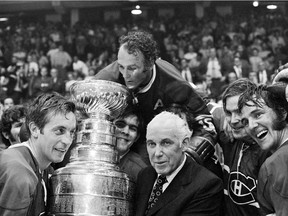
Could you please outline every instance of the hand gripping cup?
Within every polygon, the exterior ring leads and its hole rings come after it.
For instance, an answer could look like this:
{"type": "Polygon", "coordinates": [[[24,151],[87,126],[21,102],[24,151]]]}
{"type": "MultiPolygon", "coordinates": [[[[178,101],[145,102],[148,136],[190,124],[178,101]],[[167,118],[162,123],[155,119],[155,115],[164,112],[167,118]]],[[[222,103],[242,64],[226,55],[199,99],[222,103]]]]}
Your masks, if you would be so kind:
{"type": "Polygon", "coordinates": [[[126,173],[120,171],[117,165],[118,161],[118,155],[115,147],[116,143],[115,130],[112,120],[116,118],[121,114],[131,101],[131,96],[128,89],[124,86],[115,82],[100,80],[91,80],[87,81],[79,81],[73,84],[70,89],[72,99],[75,103],[82,117],[79,119],[78,128],[75,139],[76,145],[71,152],[70,161],[66,166],[55,171],[50,180],[52,192],[48,200],[48,204],[49,214],[57,216],[71,215],[87,215],[91,216],[110,215],[133,215],[132,208],[133,192],[135,186],[126,173]]]}

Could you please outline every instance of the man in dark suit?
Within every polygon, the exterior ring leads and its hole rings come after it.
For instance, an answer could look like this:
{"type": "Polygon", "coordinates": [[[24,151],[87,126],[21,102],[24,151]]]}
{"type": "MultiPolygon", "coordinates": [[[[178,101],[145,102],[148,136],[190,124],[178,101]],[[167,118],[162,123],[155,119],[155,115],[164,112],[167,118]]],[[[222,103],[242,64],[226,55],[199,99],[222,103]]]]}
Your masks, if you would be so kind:
{"type": "Polygon", "coordinates": [[[231,67],[231,71],[234,71],[237,75],[238,79],[239,78],[245,77],[248,78],[249,74],[250,70],[251,72],[251,67],[248,62],[247,60],[243,59],[242,59],[238,56],[236,55],[234,58],[234,63],[232,69],[231,67]]]}
{"type": "Polygon", "coordinates": [[[185,120],[170,112],[164,111],[154,117],[147,127],[147,131],[146,135],[147,141],[147,149],[150,161],[152,166],[145,168],[139,173],[136,188],[135,215],[138,216],[181,216],[179,215],[215,216],[220,215],[220,211],[223,195],[223,188],[222,181],[211,172],[197,163],[190,157],[186,156],[185,149],[189,144],[192,132],[190,130],[185,120]]]}

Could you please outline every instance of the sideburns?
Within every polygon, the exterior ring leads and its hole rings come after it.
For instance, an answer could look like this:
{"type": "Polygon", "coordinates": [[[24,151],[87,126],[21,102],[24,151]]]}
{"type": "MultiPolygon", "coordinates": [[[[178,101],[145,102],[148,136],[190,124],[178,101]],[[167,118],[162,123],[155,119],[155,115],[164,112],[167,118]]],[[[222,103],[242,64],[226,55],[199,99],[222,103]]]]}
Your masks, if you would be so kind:
{"type": "Polygon", "coordinates": [[[278,114],[277,117],[275,120],[272,125],[272,129],[275,130],[279,131],[282,130],[286,127],[286,123],[287,124],[285,119],[280,117],[278,114]]]}

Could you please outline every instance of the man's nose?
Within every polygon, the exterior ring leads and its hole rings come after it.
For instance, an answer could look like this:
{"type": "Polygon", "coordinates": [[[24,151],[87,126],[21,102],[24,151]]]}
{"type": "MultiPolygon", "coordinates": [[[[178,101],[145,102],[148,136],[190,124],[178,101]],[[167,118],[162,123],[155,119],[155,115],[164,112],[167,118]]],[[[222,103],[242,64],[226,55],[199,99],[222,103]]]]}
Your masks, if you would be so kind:
{"type": "Polygon", "coordinates": [[[62,140],[63,143],[67,145],[70,145],[72,143],[73,139],[73,134],[72,134],[69,132],[67,132],[67,133],[63,135],[62,140]]]}
{"type": "Polygon", "coordinates": [[[249,119],[247,119],[247,123],[246,124],[248,127],[248,129],[252,129],[257,127],[258,125],[257,121],[249,119]]]}
{"type": "Polygon", "coordinates": [[[124,78],[129,78],[130,76],[130,74],[128,70],[126,69],[128,68],[124,68],[124,70],[123,68],[121,72],[124,78]]]}
{"type": "Polygon", "coordinates": [[[238,114],[232,113],[231,119],[231,123],[234,124],[236,124],[240,122],[240,116],[238,114]]]}
{"type": "Polygon", "coordinates": [[[129,125],[127,125],[121,129],[121,132],[125,134],[128,134],[129,132],[129,125]]]}
{"type": "Polygon", "coordinates": [[[157,156],[158,157],[163,155],[163,153],[161,145],[156,145],[155,150],[155,156],[157,156]]]}

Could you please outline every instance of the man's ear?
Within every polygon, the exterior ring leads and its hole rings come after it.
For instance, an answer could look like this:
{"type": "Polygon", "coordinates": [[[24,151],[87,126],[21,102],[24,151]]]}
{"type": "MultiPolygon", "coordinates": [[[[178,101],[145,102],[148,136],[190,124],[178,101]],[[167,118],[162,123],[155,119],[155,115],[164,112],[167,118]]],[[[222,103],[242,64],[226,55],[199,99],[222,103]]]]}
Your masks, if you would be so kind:
{"type": "Polygon", "coordinates": [[[283,118],[281,120],[285,121],[287,118],[288,113],[287,112],[284,108],[281,108],[281,113],[283,118]]]}
{"type": "Polygon", "coordinates": [[[284,115],[284,119],[287,119],[287,111],[285,109],[284,115]]]}
{"type": "Polygon", "coordinates": [[[185,140],[182,141],[182,151],[184,151],[189,147],[190,143],[190,139],[191,138],[187,137],[183,139],[185,140]]]}
{"type": "Polygon", "coordinates": [[[2,136],[3,135],[5,139],[9,140],[9,134],[6,132],[2,132],[2,136]]]}
{"type": "Polygon", "coordinates": [[[30,122],[28,126],[32,137],[37,138],[40,131],[38,127],[34,122],[30,122]]]}

